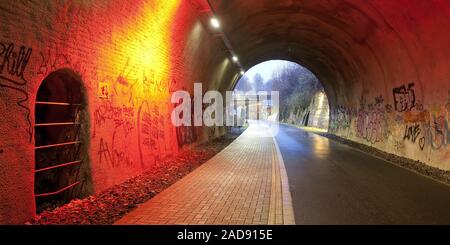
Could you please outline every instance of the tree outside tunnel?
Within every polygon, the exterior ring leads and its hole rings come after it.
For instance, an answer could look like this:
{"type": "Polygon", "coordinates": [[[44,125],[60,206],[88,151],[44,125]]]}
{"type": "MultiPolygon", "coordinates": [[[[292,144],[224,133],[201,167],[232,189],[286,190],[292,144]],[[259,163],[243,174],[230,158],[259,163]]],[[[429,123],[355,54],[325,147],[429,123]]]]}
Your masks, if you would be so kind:
{"type": "MultiPolygon", "coordinates": [[[[235,95],[263,91],[268,92],[275,91],[279,91],[279,121],[300,126],[307,126],[328,130],[329,114],[329,108],[327,96],[321,84],[317,78],[312,72],[298,64],[293,62],[282,60],[270,60],[254,66],[245,73],[237,82],[234,91],[235,95]]],[[[241,103],[238,109],[240,117],[245,117],[246,105],[241,103]]]]}
{"type": "Polygon", "coordinates": [[[87,103],[84,87],[79,76],[69,69],[60,69],[47,76],[40,85],[36,98],[35,107],[35,175],[34,182],[36,209],[38,213],[44,210],[66,203],[75,198],[80,198],[92,193],[92,187],[89,157],[87,153],[89,146],[89,121],[87,103]]]}

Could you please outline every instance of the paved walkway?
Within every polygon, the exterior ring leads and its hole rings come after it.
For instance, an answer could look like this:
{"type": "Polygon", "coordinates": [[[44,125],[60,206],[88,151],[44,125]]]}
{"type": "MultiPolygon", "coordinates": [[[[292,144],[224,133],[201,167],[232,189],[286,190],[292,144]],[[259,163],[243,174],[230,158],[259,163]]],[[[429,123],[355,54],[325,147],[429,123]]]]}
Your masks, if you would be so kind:
{"type": "Polygon", "coordinates": [[[254,123],[240,136],[226,148],[194,171],[122,218],[115,224],[294,224],[294,216],[285,167],[276,142],[265,125],[254,123]]]}

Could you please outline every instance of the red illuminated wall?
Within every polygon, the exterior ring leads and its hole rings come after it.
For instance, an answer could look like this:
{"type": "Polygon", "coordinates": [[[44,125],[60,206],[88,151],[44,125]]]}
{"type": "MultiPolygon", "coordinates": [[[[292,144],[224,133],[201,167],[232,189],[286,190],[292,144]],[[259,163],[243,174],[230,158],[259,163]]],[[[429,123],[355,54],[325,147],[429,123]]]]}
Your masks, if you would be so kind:
{"type": "Polygon", "coordinates": [[[276,0],[232,0],[222,1],[211,1],[213,8],[218,10],[224,30],[234,45],[234,49],[245,69],[269,59],[284,59],[296,62],[312,71],[324,86],[330,105],[330,132],[344,138],[373,147],[391,154],[422,162],[421,169],[438,168],[435,172],[450,171],[450,44],[450,1],[446,0],[425,1],[421,0],[276,0]]]}
{"type": "MultiPolygon", "coordinates": [[[[176,154],[180,147],[205,140],[219,134],[221,130],[205,131],[200,128],[189,134],[173,127],[170,122],[170,92],[179,89],[191,90],[194,82],[206,82],[210,80],[220,80],[214,72],[215,68],[225,60],[222,43],[208,32],[198,18],[197,6],[190,1],[178,0],[152,1],[132,0],[126,1],[39,1],[32,3],[16,1],[1,1],[0,6],[1,18],[0,47],[1,58],[0,83],[0,164],[0,223],[18,223],[35,216],[34,191],[34,104],[39,85],[49,74],[62,68],[67,68],[79,74],[87,93],[90,131],[89,156],[94,191],[98,192],[144,171],[158,167],[158,160],[176,154]]],[[[235,68],[227,65],[228,71],[235,68]]]]}

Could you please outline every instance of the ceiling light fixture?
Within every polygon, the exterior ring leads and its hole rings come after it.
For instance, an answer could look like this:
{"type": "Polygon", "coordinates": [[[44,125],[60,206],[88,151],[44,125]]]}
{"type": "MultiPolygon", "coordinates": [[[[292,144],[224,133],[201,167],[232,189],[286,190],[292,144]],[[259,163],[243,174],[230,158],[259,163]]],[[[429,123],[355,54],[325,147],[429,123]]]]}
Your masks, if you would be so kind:
{"type": "Polygon", "coordinates": [[[218,19],[214,17],[212,18],[211,18],[210,22],[212,27],[214,27],[216,29],[220,28],[220,23],[218,19]]]}

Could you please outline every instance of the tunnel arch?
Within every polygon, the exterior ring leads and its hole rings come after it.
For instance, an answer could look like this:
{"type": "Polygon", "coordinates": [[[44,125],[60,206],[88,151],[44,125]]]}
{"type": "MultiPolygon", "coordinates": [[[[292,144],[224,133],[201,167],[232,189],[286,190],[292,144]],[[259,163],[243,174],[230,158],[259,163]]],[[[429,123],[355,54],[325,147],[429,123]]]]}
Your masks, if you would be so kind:
{"type": "MultiPolygon", "coordinates": [[[[266,59],[287,59],[298,63],[314,72],[320,79],[327,89],[331,104],[355,104],[355,100],[351,95],[363,92],[372,84],[370,80],[376,80],[384,92],[389,91],[391,87],[405,80],[423,81],[423,76],[419,73],[417,57],[411,51],[419,45],[408,28],[430,15],[434,15],[427,3],[408,4],[402,0],[392,5],[404,5],[408,7],[396,8],[382,1],[369,2],[353,1],[276,1],[231,1],[210,1],[215,12],[220,18],[224,24],[224,31],[234,46],[235,51],[241,58],[241,62],[246,69],[266,59]],[[408,12],[411,23],[402,23],[396,15],[407,16],[408,12]],[[337,91],[340,99],[331,95],[332,91],[337,91]],[[398,75],[407,72],[407,79],[398,75]],[[347,93],[343,88],[354,90],[347,93]],[[395,55],[396,59],[388,59],[395,55]],[[415,11],[415,15],[410,14],[415,11]]],[[[443,7],[442,14],[449,10],[444,4],[438,1],[443,7]]],[[[444,15],[438,14],[441,21],[445,20],[444,15]]],[[[425,28],[428,26],[415,26],[414,29],[425,28]]],[[[436,48],[428,47],[431,52],[436,48]]]]}
{"type": "MultiPolygon", "coordinates": [[[[281,122],[288,123],[300,126],[308,126],[328,130],[330,111],[330,107],[327,93],[318,77],[310,70],[296,62],[284,59],[275,59],[273,60],[266,60],[255,65],[248,69],[236,79],[232,86],[233,93],[238,101],[246,97],[239,97],[242,95],[253,95],[252,91],[265,91],[268,93],[274,91],[279,93],[279,99],[278,118],[281,122]],[[259,75],[261,80],[255,85],[255,75],[259,75]]],[[[242,105],[241,103],[240,107],[245,106],[245,111],[249,112],[248,104],[242,105]]]]}
{"type": "MultiPolygon", "coordinates": [[[[245,70],[263,61],[275,59],[288,60],[297,63],[313,72],[321,82],[329,99],[330,111],[330,133],[363,144],[371,146],[383,151],[422,162],[437,168],[448,170],[448,144],[443,143],[448,136],[447,124],[450,109],[449,56],[448,35],[441,31],[450,28],[450,8],[445,0],[428,1],[408,0],[391,1],[379,0],[367,2],[354,0],[332,1],[283,0],[277,1],[264,0],[228,1],[209,1],[213,13],[222,22],[222,29],[233,49],[233,54],[238,55],[241,67],[245,70]],[[407,141],[407,128],[418,124],[420,131],[421,143],[407,141]],[[440,137],[434,137],[436,118],[441,118],[439,133],[440,137]]],[[[223,81],[233,87],[233,81],[223,81]]],[[[240,73],[235,69],[234,74],[240,73]]]]}
{"type": "Polygon", "coordinates": [[[36,94],[35,111],[35,159],[34,182],[34,193],[37,213],[52,207],[61,205],[75,198],[80,198],[92,193],[92,185],[89,155],[89,124],[88,101],[85,87],[80,76],[70,69],[61,69],[51,73],[43,79],[36,94]]]}

